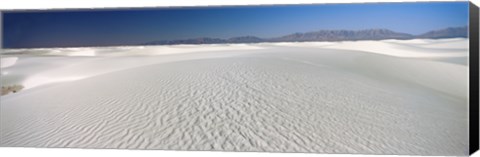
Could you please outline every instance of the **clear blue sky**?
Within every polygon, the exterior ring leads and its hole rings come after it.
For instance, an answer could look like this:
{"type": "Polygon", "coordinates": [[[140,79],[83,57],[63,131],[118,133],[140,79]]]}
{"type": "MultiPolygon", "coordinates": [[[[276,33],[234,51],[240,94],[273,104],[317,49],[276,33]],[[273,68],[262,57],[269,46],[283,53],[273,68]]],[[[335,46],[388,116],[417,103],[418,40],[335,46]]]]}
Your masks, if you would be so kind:
{"type": "Polygon", "coordinates": [[[448,27],[466,26],[468,21],[468,2],[425,2],[421,3],[382,3],[348,4],[289,5],[259,6],[201,7],[171,8],[133,9],[110,10],[44,11],[32,11],[28,12],[16,11],[3,13],[3,48],[53,47],[76,46],[107,46],[136,44],[158,40],[166,40],[203,37],[227,38],[237,36],[251,35],[265,38],[281,36],[297,32],[305,32],[326,29],[345,29],[354,30],[376,28],[384,28],[403,33],[418,34],[437,29],[442,29],[448,27]]]}

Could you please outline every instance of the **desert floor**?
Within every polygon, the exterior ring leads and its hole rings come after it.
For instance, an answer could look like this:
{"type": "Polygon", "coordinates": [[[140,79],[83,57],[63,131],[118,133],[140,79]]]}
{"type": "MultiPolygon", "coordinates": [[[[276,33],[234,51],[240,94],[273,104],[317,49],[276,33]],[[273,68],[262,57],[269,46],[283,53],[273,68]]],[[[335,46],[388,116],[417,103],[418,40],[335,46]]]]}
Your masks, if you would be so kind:
{"type": "Polygon", "coordinates": [[[0,147],[56,147],[146,149],[292,152],[382,154],[451,155],[468,155],[468,39],[417,40],[283,43],[196,45],[83,48],[31,49],[1,50],[1,81],[4,94],[0,98],[0,147]]]}

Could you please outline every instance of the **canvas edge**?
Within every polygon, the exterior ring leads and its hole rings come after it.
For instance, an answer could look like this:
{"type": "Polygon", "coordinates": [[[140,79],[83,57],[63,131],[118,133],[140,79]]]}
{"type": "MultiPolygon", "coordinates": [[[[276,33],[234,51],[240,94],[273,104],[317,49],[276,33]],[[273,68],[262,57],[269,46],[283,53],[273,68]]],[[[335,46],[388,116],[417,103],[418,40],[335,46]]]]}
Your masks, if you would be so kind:
{"type": "Polygon", "coordinates": [[[474,4],[470,1],[469,6],[469,62],[470,74],[469,105],[469,154],[471,155],[476,152],[479,148],[479,8],[474,4]]]}

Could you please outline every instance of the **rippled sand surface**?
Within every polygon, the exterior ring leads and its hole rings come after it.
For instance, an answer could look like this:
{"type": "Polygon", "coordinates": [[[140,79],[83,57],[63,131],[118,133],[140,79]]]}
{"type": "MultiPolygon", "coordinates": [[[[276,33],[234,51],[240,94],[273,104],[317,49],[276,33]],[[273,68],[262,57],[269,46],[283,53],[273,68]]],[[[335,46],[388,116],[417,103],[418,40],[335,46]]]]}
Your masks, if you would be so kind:
{"type": "MultiPolygon", "coordinates": [[[[80,50],[40,50],[9,51],[1,57],[9,59],[9,63],[2,67],[2,85],[19,84],[27,87],[21,92],[0,96],[0,146],[17,147],[58,147],[192,150],[247,151],[337,153],[444,155],[466,155],[468,151],[468,121],[467,108],[468,68],[465,64],[468,51],[460,46],[469,40],[452,39],[448,40],[402,41],[368,41],[369,45],[377,43],[382,50],[358,47],[357,51],[346,43],[272,43],[245,45],[217,45],[198,48],[186,46],[127,48],[89,48],[88,55],[78,55],[80,50]],[[458,48],[433,51],[443,44],[457,45],[458,48]],[[398,55],[404,51],[411,51],[403,55],[398,55]]],[[[353,41],[350,45],[360,45],[353,41]]]]}

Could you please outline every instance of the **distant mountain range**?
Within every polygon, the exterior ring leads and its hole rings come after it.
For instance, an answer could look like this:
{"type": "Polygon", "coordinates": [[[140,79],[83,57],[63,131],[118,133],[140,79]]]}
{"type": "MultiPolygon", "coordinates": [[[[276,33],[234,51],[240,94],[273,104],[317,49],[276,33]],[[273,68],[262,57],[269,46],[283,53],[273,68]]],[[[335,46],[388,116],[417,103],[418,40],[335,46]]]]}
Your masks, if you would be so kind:
{"type": "Polygon", "coordinates": [[[467,26],[463,27],[452,27],[444,29],[431,31],[428,32],[417,36],[416,38],[429,38],[433,39],[446,38],[465,37],[465,39],[468,35],[468,30],[467,26]]]}
{"type": "Polygon", "coordinates": [[[154,41],[141,44],[144,45],[165,45],[188,44],[210,44],[233,43],[249,43],[272,42],[293,42],[316,41],[345,41],[368,40],[400,39],[424,39],[455,38],[459,37],[468,38],[468,30],[467,25],[463,27],[451,27],[439,30],[430,31],[419,35],[411,35],[411,34],[395,32],[387,29],[371,29],[352,31],[354,30],[321,30],[312,32],[300,33],[296,33],[274,38],[261,38],[253,36],[245,36],[235,37],[227,39],[203,37],[201,38],[184,39],[180,40],[170,40],[154,41]]]}

